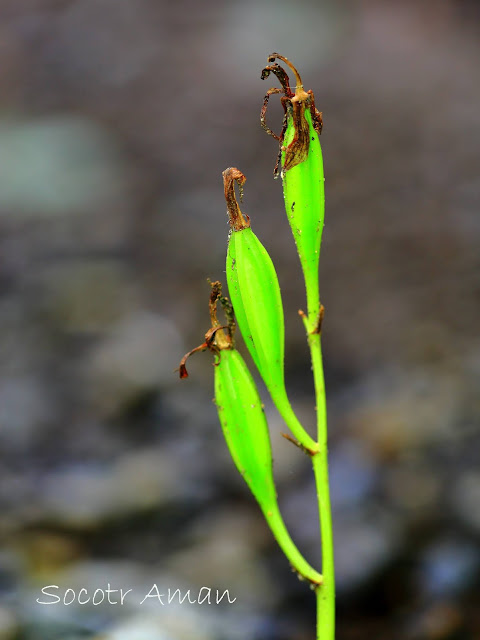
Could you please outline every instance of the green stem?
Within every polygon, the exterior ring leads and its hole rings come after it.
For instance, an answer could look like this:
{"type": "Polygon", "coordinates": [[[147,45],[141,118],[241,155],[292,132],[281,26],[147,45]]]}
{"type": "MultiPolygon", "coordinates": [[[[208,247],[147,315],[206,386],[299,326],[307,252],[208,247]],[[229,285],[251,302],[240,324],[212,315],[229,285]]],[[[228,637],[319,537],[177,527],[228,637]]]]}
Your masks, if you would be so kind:
{"type": "Polygon", "coordinates": [[[275,390],[271,392],[272,398],[280,414],[291,431],[302,447],[310,453],[315,453],[318,449],[318,444],[306,431],[299,421],[292,408],[289,400],[284,390],[275,390]]]}
{"type": "Polygon", "coordinates": [[[265,517],[277,541],[283,552],[289,561],[294,571],[302,578],[307,580],[318,588],[317,586],[321,584],[323,580],[322,575],[318,572],[307,562],[294,543],[286,527],[277,505],[271,506],[270,510],[264,512],[265,517]]]}
{"type": "MultiPolygon", "coordinates": [[[[316,588],[317,606],[317,640],[335,640],[335,579],[333,537],[329,485],[327,435],[327,421],[325,391],[320,334],[316,333],[309,333],[308,339],[311,355],[316,399],[319,452],[312,456],[312,460],[319,510],[322,551],[322,564],[323,584],[316,588]]],[[[311,323],[305,322],[306,326],[311,323]]]]}

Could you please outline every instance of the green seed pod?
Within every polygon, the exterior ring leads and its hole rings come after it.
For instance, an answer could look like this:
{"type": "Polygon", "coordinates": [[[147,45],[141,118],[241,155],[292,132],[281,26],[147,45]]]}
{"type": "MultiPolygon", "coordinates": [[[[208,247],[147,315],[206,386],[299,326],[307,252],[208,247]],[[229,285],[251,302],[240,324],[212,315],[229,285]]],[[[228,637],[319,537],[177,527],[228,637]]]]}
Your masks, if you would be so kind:
{"type": "Polygon", "coordinates": [[[210,311],[213,327],[207,332],[205,342],[183,358],[180,367],[180,377],[187,377],[185,362],[191,353],[208,348],[215,353],[215,400],[221,425],[229,451],[235,464],[257,501],[275,537],[286,556],[296,571],[315,585],[321,584],[322,576],[307,563],[293,542],[286,528],[279,509],[273,472],[272,454],[267,422],[259,395],[252,377],[240,353],[234,348],[232,316],[227,300],[221,296],[220,282],[212,283],[212,294],[210,300],[210,311]],[[221,326],[216,317],[216,305],[217,299],[225,307],[229,321],[228,327],[221,326]],[[228,334],[223,331],[228,328],[228,334]]]}
{"type": "Polygon", "coordinates": [[[318,135],[322,128],[322,116],[315,108],[313,93],[304,91],[301,79],[297,71],[287,59],[275,53],[270,56],[268,62],[274,62],[276,58],[283,60],[295,73],[297,85],[294,93],[291,89],[288,76],[282,67],[275,63],[265,68],[262,73],[262,78],[266,78],[270,73],[274,73],[282,84],[284,96],[281,100],[285,110],[284,126],[281,136],[277,136],[266,127],[265,116],[269,96],[273,93],[280,93],[280,89],[270,89],[265,98],[261,116],[262,126],[280,142],[281,174],[282,178],[286,211],[296,244],[302,267],[306,287],[308,315],[308,326],[310,331],[320,330],[321,312],[318,275],[321,241],[324,223],[324,179],[322,154],[318,135]]]}
{"type": "Polygon", "coordinates": [[[229,237],[226,272],[230,295],[239,327],[254,361],[269,388],[282,388],[284,384],[284,322],[282,301],[278,280],[273,263],[265,248],[251,229],[249,218],[243,216],[236,200],[234,190],[234,180],[243,185],[246,179],[238,169],[230,168],[223,172],[226,197],[232,230],[229,237]]]}
{"type": "Polygon", "coordinates": [[[215,369],[215,400],[224,435],[235,465],[259,503],[265,513],[272,509],[272,505],[276,500],[276,492],[273,476],[271,447],[266,420],[259,395],[253,380],[241,355],[236,349],[223,350],[217,357],[215,369]]]}
{"type": "Polygon", "coordinates": [[[285,525],[279,509],[273,473],[271,447],[267,423],[259,395],[252,377],[242,357],[236,349],[222,351],[218,358],[215,370],[215,399],[224,435],[234,463],[260,505],[268,524],[284,553],[296,571],[311,582],[318,585],[322,582],[322,576],[307,563],[293,542],[285,525]]]}
{"type": "Polygon", "coordinates": [[[237,169],[229,168],[223,172],[225,194],[231,227],[227,254],[226,271],[229,291],[238,325],[253,359],[280,413],[299,442],[310,451],[315,450],[316,444],[303,428],[294,414],[286,393],[284,375],[284,322],[283,309],[279,283],[273,263],[265,248],[250,228],[250,219],[240,211],[235,195],[234,182],[242,186],[247,178],[237,169]]]}

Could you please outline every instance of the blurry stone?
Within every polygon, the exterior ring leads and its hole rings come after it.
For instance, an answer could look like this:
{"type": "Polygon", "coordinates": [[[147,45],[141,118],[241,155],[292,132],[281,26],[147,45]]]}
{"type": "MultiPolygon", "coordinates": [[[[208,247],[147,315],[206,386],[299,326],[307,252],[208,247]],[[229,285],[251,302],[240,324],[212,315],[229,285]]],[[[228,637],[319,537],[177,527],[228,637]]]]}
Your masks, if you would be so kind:
{"type": "Polygon", "coordinates": [[[376,376],[363,383],[364,407],[358,407],[350,418],[352,431],[361,439],[365,438],[377,456],[386,457],[396,456],[404,450],[421,449],[444,438],[456,437],[455,425],[459,401],[462,396],[460,380],[454,381],[450,377],[438,376],[433,377],[425,372],[410,371],[398,373],[386,372],[380,377],[376,376]]]}
{"type": "Polygon", "coordinates": [[[1,530],[2,538],[5,542],[3,546],[4,550],[0,552],[0,581],[3,601],[7,602],[16,591],[21,577],[26,571],[26,564],[21,554],[10,544],[5,543],[12,540],[13,536],[8,537],[3,535],[5,532],[1,530]]]}
{"type": "Polygon", "coordinates": [[[94,636],[94,640],[192,640],[222,640],[226,637],[230,640],[245,640],[245,638],[256,638],[265,637],[265,624],[249,609],[242,610],[242,604],[237,601],[233,604],[219,607],[212,605],[190,605],[164,606],[159,614],[157,606],[151,609],[144,609],[140,612],[108,627],[100,636],[94,636]]]}
{"type": "Polygon", "coordinates": [[[128,315],[119,322],[93,353],[86,375],[93,403],[105,415],[116,414],[147,392],[152,391],[163,385],[170,385],[177,382],[173,373],[179,362],[179,358],[185,352],[179,335],[173,323],[165,317],[146,311],[137,311],[128,315]]]}
{"type": "Polygon", "coordinates": [[[464,539],[457,538],[440,539],[429,546],[422,555],[420,562],[421,567],[418,577],[422,591],[428,597],[448,597],[460,593],[471,584],[480,566],[480,549],[464,539]]]}
{"type": "Polygon", "coordinates": [[[126,313],[134,298],[133,285],[122,262],[111,260],[97,260],[72,263],[68,262],[42,271],[40,281],[47,293],[42,304],[50,322],[55,326],[69,332],[97,332],[105,329],[119,320],[126,313]]]}
{"type": "Polygon", "coordinates": [[[131,0],[103,0],[99,3],[95,0],[84,0],[72,3],[61,12],[57,24],[58,29],[56,41],[52,43],[51,55],[60,54],[63,60],[62,71],[65,73],[73,68],[75,72],[64,79],[79,90],[84,90],[85,84],[93,81],[111,89],[118,89],[136,80],[155,60],[155,56],[159,54],[165,37],[162,27],[164,21],[153,21],[148,3],[139,4],[131,0]],[[125,47],[125,42],[130,42],[130,46],[125,47]]]}
{"type": "Polygon", "coordinates": [[[110,466],[72,466],[50,473],[46,478],[42,487],[41,498],[45,515],[56,522],[79,527],[93,527],[110,518],[137,512],[164,504],[169,504],[184,496],[185,484],[182,475],[182,468],[177,458],[165,449],[151,448],[143,451],[136,451],[125,455],[110,466]]]}
{"type": "Polygon", "coordinates": [[[85,119],[68,116],[54,116],[47,118],[25,121],[18,120],[0,121],[0,215],[19,215],[28,218],[40,216],[64,216],[70,214],[81,214],[91,209],[106,206],[121,197],[123,180],[115,145],[106,133],[97,125],[85,119]]]}
{"type": "Polygon", "coordinates": [[[474,468],[463,472],[453,484],[451,496],[451,503],[454,510],[460,517],[462,521],[478,533],[480,532],[480,472],[474,468]]]}
{"type": "Polygon", "coordinates": [[[0,640],[14,640],[18,637],[19,629],[19,624],[14,613],[2,605],[0,608],[0,640]]]}
{"type": "Polygon", "coordinates": [[[458,366],[459,354],[452,350],[449,338],[449,334],[448,327],[438,323],[420,321],[412,326],[406,336],[406,349],[405,356],[407,356],[413,366],[418,365],[419,361],[425,367],[429,366],[438,371],[448,368],[452,369],[458,366]]]}
{"type": "Polygon", "coordinates": [[[392,561],[401,546],[403,529],[401,521],[380,509],[372,507],[361,509],[354,509],[334,515],[335,570],[337,586],[339,593],[352,592],[392,561]]]}
{"type": "Polygon", "coordinates": [[[34,388],[38,383],[43,390],[43,383],[34,379],[33,372],[37,370],[49,353],[50,344],[43,327],[29,316],[28,302],[18,296],[14,298],[7,297],[3,300],[0,299],[0,357],[1,375],[5,378],[8,386],[8,379],[17,379],[30,381],[34,388]]]}
{"type": "Polygon", "coordinates": [[[71,537],[57,533],[37,531],[18,535],[16,539],[15,544],[17,551],[23,555],[27,564],[27,568],[29,577],[34,577],[39,580],[49,580],[55,577],[64,570],[65,566],[78,559],[82,553],[81,545],[71,537]]]}
{"type": "MultiPolygon", "coordinates": [[[[161,616],[136,615],[128,618],[124,621],[113,625],[104,632],[97,636],[93,636],[93,640],[177,640],[177,636],[171,634],[165,627],[161,616]]],[[[197,637],[197,629],[195,629],[195,637],[197,637]]],[[[202,637],[208,638],[207,635],[202,637]]]]}
{"type": "Polygon", "coordinates": [[[261,560],[261,546],[272,541],[271,534],[261,514],[255,519],[248,510],[237,508],[233,510],[225,507],[216,513],[210,513],[197,524],[191,533],[192,541],[189,547],[176,553],[170,554],[165,563],[165,569],[192,585],[202,585],[208,583],[219,588],[229,588],[233,597],[245,605],[262,602],[262,606],[272,606],[278,599],[279,593],[261,560]]]}
{"type": "Polygon", "coordinates": [[[240,6],[233,5],[229,6],[224,18],[225,22],[221,31],[214,31],[207,44],[210,64],[216,67],[223,64],[216,54],[226,38],[232,51],[229,58],[237,64],[232,75],[232,66],[220,67],[222,75],[241,78],[242,82],[237,82],[237,87],[251,81],[252,77],[247,70],[251,68],[261,68],[261,64],[266,64],[266,57],[270,52],[278,49],[277,43],[288,41],[290,34],[289,25],[294,23],[299,33],[303,34],[302,43],[289,43],[291,50],[288,54],[292,61],[300,59],[304,61],[302,72],[305,78],[309,69],[308,64],[315,60],[319,64],[326,64],[341,42],[349,22],[348,13],[329,0],[318,6],[303,1],[294,6],[283,0],[277,3],[274,12],[268,2],[248,2],[241,11],[240,6]]]}
{"type": "MultiPolygon", "coordinates": [[[[216,432],[221,435],[221,429],[216,408],[213,402],[214,391],[213,384],[213,372],[209,368],[200,370],[200,375],[191,374],[188,380],[180,381],[177,373],[172,373],[172,379],[176,382],[162,400],[164,408],[186,429],[193,431],[196,437],[203,438],[204,444],[206,435],[216,432]],[[209,381],[207,375],[211,375],[209,381]]],[[[212,367],[211,362],[207,362],[207,367],[212,367]]]]}
{"type": "MultiPolygon", "coordinates": [[[[32,477],[28,473],[10,470],[4,464],[0,466],[0,503],[3,507],[0,511],[0,537],[3,535],[7,536],[16,535],[24,524],[38,517],[38,509],[35,503],[36,499],[36,491],[32,484],[32,477]]],[[[21,450],[9,449],[9,456],[14,460],[21,452],[21,450]]]]}
{"type": "Polygon", "coordinates": [[[434,604],[414,617],[405,635],[408,640],[447,640],[454,637],[461,627],[463,622],[463,616],[461,611],[455,603],[441,601],[434,604]]]}
{"type": "Polygon", "coordinates": [[[365,444],[355,439],[345,439],[340,445],[332,448],[330,452],[329,463],[329,468],[331,492],[331,500],[336,510],[353,507],[360,503],[364,503],[371,495],[375,487],[378,470],[374,459],[365,444]]]}
{"type": "Polygon", "coordinates": [[[170,615],[149,613],[133,616],[122,622],[113,626],[104,633],[98,636],[94,636],[93,640],[190,640],[194,638],[200,640],[220,640],[220,636],[213,632],[212,625],[208,623],[209,616],[205,616],[200,612],[192,613],[186,610],[188,606],[183,606],[174,616],[170,615]]]}
{"type": "Polygon", "coordinates": [[[4,451],[14,451],[23,450],[31,444],[33,439],[39,436],[42,428],[49,423],[53,415],[52,399],[50,391],[45,385],[43,380],[30,374],[25,376],[7,377],[0,378],[0,442],[4,451]]]}
{"type": "Polygon", "coordinates": [[[423,510],[435,509],[441,496],[442,482],[442,474],[432,468],[422,459],[417,464],[413,465],[406,462],[393,465],[384,470],[384,478],[383,485],[386,489],[389,499],[404,510],[421,512],[423,510]]]}
{"type": "Polygon", "coordinates": [[[465,359],[465,363],[468,375],[477,385],[480,381],[480,345],[475,345],[469,352],[465,359]]]}
{"type": "Polygon", "coordinates": [[[22,602],[22,614],[20,619],[23,636],[29,640],[81,640],[88,638],[104,624],[104,620],[90,619],[83,611],[81,615],[76,615],[70,606],[41,606],[34,600],[41,594],[40,589],[35,592],[22,595],[22,597],[32,597],[33,608],[22,602]]]}

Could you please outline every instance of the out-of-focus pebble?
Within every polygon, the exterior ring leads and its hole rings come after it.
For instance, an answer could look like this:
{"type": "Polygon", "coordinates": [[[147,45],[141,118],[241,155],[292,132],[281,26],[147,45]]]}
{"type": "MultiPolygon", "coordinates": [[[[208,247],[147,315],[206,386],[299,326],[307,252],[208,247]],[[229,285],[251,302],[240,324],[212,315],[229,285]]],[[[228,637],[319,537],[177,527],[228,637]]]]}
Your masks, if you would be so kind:
{"type": "Polygon", "coordinates": [[[184,485],[181,467],[176,459],[161,449],[152,448],[129,453],[111,465],[70,467],[50,473],[45,479],[42,489],[41,496],[44,513],[55,522],[80,527],[92,527],[102,521],[114,517],[123,516],[133,512],[171,503],[183,495],[184,485]]]}
{"type": "Polygon", "coordinates": [[[435,542],[426,549],[420,560],[419,579],[423,593],[431,597],[450,597],[459,593],[470,585],[479,568],[480,564],[476,547],[469,540],[452,538],[435,542]]]}
{"type": "Polygon", "coordinates": [[[8,609],[2,606],[0,609],[0,640],[13,640],[18,637],[19,625],[13,613],[8,609]]]}
{"type": "Polygon", "coordinates": [[[455,511],[466,525],[470,527],[478,533],[480,530],[480,472],[476,469],[470,469],[463,472],[453,484],[451,491],[451,501],[455,511]]]}
{"type": "Polygon", "coordinates": [[[25,120],[0,121],[0,213],[10,212],[28,218],[58,216],[80,213],[121,197],[123,180],[115,146],[105,131],[87,119],[68,116],[54,117],[25,120]]]}
{"type": "Polygon", "coordinates": [[[161,386],[172,385],[177,382],[174,371],[184,350],[178,331],[169,319],[151,312],[139,311],[129,314],[119,322],[93,352],[85,373],[90,390],[91,399],[96,409],[106,416],[118,414],[123,409],[143,394],[157,389],[161,386]]]}

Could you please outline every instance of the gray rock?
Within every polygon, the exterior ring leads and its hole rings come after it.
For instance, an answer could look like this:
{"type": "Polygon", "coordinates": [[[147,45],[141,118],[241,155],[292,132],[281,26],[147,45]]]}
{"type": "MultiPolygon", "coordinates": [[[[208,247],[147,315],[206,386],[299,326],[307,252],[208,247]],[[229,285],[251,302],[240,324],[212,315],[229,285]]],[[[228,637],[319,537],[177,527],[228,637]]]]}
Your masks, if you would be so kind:
{"type": "Polygon", "coordinates": [[[185,483],[183,479],[182,468],[177,459],[168,450],[157,448],[149,448],[124,455],[110,465],[92,465],[72,466],[52,472],[46,476],[41,486],[39,498],[43,506],[44,514],[56,522],[81,527],[92,527],[107,519],[171,503],[182,498],[185,494],[185,483]]]}
{"type": "Polygon", "coordinates": [[[338,593],[352,592],[395,558],[395,555],[401,547],[403,535],[402,521],[383,509],[369,507],[350,511],[334,518],[335,569],[338,593]]]}
{"type": "Polygon", "coordinates": [[[0,640],[13,640],[18,636],[19,628],[19,624],[17,619],[14,613],[8,609],[3,606],[0,609],[0,640]]]}
{"type": "Polygon", "coordinates": [[[0,378],[0,423],[2,427],[0,431],[0,443],[4,451],[22,451],[29,447],[32,439],[38,437],[41,431],[52,419],[54,412],[51,394],[43,379],[34,375],[18,375],[16,376],[0,378]]]}
{"type": "MultiPolygon", "coordinates": [[[[261,602],[263,606],[272,606],[280,595],[261,559],[260,549],[262,545],[272,543],[272,536],[260,512],[256,518],[254,512],[241,508],[224,508],[214,513],[210,513],[199,521],[193,529],[191,547],[169,555],[165,562],[165,566],[170,573],[177,576],[188,584],[197,585],[211,584],[223,588],[229,588],[234,596],[246,606],[261,602]]],[[[279,548],[277,553],[282,556],[279,548]]]]}
{"type": "Polygon", "coordinates": [[[420,567],[417,577],[422,591],[427,597],[442,598],[458,594],[472,583],[480,564],[480,551],[473,544],[464,539],[458,538],[444,538],[436,541],[425,550],[420,560],[420,567]]]}
{"type": "Polygon", "coordinates": [[[14,212],[27,218],[36,217],[62,216],[81,213],[121,197],[122,187],[121,171],[113,142],[99,126],[85,119],[68,116],[52,117],[24,121],[20,120],[0,121],[0,213],[14,212]]]}
{"type": "Polygon", "coordinates": [[[463,472],[453,484],[451,491],[451,503],[454,510],[466,525],[470,527],[476,532],[480,532],[480,472],[475,469],[470,469],[463,472]]]}
{"type": "Polygon", "coordinates": [[[89,362],[86,367],[85,375],[92,402],[100,413],[106,416],[117,414],[126,406],[143,394],[167,385],[172,385],[178,381],[172,373],[178,365],[179,359],[184,352],[184,348],[178,332],[172,322],[165,317],[144,310],[130,313],[112,328],[111,332],[98,346],[92,354],[89,362]]]}
{"type": "Polygon", "coordinates": [[[104,331],[119,321],[135,303],[135,290],[123,261],[102,259],[100,260],[86,260],[63,263],[43,269],[35,278],[35,284],[45,293],[41,303],[42,309],[47,316],[49,324],[63,331],[79,333],[88,333],[104,331]]]}

